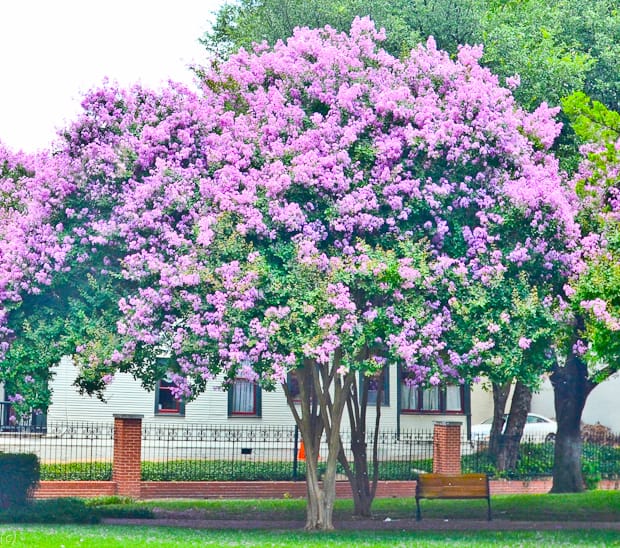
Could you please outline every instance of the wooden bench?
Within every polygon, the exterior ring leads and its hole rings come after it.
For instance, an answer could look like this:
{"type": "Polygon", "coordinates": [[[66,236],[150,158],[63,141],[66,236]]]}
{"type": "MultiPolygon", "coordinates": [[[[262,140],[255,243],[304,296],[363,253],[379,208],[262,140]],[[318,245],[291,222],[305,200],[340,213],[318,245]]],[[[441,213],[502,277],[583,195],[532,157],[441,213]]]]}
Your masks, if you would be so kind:
{"type": "Polygon", "coordinates": [[[458,475],[436,474],[421,474],[417,480],[415,497],[417,510],[416,517],[418,521],[421,519],[420,504],[420,499],[424,498],[429,499],[486,499],[488,506],[488,521],[492,520],[489,483],[487,474],[468,474],[458,475]]]}

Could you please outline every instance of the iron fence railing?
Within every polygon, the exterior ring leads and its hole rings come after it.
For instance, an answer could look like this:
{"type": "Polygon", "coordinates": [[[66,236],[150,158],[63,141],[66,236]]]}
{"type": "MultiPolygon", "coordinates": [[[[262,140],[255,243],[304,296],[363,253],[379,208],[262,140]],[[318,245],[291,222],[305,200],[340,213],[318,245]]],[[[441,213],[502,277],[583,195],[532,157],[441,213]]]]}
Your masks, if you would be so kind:
{"type": "Polygon", "coordinates": [[[114,437],[113,433],[114,427],[112,422],[64,422],[50,422],[42,429],[25,428],[1,432],[0,437],[0,452],[11,453],[33,453],[38,456],[41,464],[41,480],[111,480],[114,437]]]}
{"type": "MultiPolygon", "coordinates": [[[[147,480],[296,480],[305,478],[305,464],[301,440],[297,427],[243,426],[209,426],[194,424],[180,427],[176,425],[143,425],[142,460],[142,479],[147,480]]],[[[404,431],[398,432],[385,430],[380,432],[377,442],[377,452],[380,479],[413,479],[421,471],[429,471],[432,467],[432,431],[404,431]]],[[[346,431],[340,434],[346,455],[351,460],[351,433],[346,431]]],[[[367,436],[369,463],[372,467],[373,436],[371,432],[367,436]]],[[[320,449],[320,467],[327,455],[327,444],[323,438],[320,449]]],[[[340,466],[339,473],[345,473],[340,466]]]]}
{"type": "MultiPolygon", "coordinates": [[[[147,480],[304,480],[305,465],[299,432],[293,427],[186,424],[146,424],[142,428],[142,479],[147,480]]],[[[50,422],[43,428],[16,429],[0,431],[0,453],[35,453],[41,461],[42,480],[111,480],[114,445],[114,426],[112,422],[65,422],[50,422]]],[[[377,443],[379,478],[385,480],[414,480],[419,473],[433,471],[433,432],[424,430],[403,430],[399,431],[380,430],[377,443]]],[[[486,472],[492,476],[525,479],[552,475],[555,445],[552,441],[528,436],[521,441],[516,467],[511,471],[499,473],[488,452],[488,440],[461,441],[462,472],[486,472]]],[[[590,478],[620,479],[620,435],[599,429],[584,431],[582,438],[582,460],[585,474],[590,478]]],[[[344,449],[351,462],[350,433],[345,431],[341,435],[344,449]]],[[[372,471],[373,434],[367,433],[369,466],[372,471]]],[[[322,440],[319,466],[324,466],[328,446],[322,440]]],[[[344,480],[344,470],[339,465],[339,473],[344,480]]]]}
{"type": "MultiPolygon", "coordinates": [[[[518,479],[526,479],[538,477],[550,477],[553,473],[555,446],[555,440],[544,434],[539,436],[533,435],[525,435],[520,441],[516,465],[511,469],[500,473],[488,450],[488,440],[481,439],[469,441],[463,440],[461,447],[461,460],[463,472],[486,472],[492,477],[502,477],[518,479]]],[[[594,479],[620,479],[620,436],[610,431],[600,432],[593,434],[587,430],[582,433],[582,465],[586,482],[590,477],[594,479]]]]}

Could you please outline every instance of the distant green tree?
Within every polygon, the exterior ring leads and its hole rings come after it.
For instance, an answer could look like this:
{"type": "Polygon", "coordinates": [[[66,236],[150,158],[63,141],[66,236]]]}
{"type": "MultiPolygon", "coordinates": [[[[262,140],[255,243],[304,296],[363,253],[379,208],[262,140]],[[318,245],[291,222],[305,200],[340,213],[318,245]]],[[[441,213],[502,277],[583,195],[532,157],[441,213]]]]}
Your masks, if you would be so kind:
{"type": "Polygon", "coordinates": [[[272,46],[277,40],[289,38],[296,27],[318,27],[329,25],[338,30],[347,31],[356,16],[370,16],[379,28],[384,27],[388,33],[384,48],[394,55],[403,54],[430,35],[434,36],[439,47],[452,53],[456,52],[458,44],[467,44],[479,43],[483,37],[481,24],[488,2],[484,0],[319,0],[240,0],[225,4],[218,13],[214,24],[201,40],[208,50],[224,57],[242,47],[249,49],[253,43],[265,41],[272,46]]]}
{"type": "Polygon", "coordinates": [[[560,104],[561,98],[580,90],[614,110],[620,109],[620,11],[616,0],[562,0],[551,2],[536,0],[411,0],[379,1],[361,0],[241,0],[223,5],[213,26],[201,40],[208,50],[225,57],[240,47],[250,48],[252,43],[266,41],[271,44],[291,36],[296,26],[319,27],[327,24],[339,30],[347,30],[356,15],[369,15],[379,28],[384,27],[387,33],[385,48],[394,55],[407,54],[414,45],[432,35],[440,48],[454,54],[460,44],[485,44],[485,53],[482,62],[502,78],[520,74],[522,84],[515,92],[515,97],[529,110],[544,101],[554,106],[560,104]]]}
{"type": "Polygon", "coordinates": [[[616,110],[620,99],[620,18],[617,1],[611,0],[561,0],[554,2],[543,2],[539,0],[494,1],[485,17],[483,42],[485,46],[484,62],[496,73],[501,76],[520,75],[522,85],[514,94],[525,107],[532,107],[544,101],[557,106],[562,98],[577,90],[583,90],[593,98],[616,110]]]}

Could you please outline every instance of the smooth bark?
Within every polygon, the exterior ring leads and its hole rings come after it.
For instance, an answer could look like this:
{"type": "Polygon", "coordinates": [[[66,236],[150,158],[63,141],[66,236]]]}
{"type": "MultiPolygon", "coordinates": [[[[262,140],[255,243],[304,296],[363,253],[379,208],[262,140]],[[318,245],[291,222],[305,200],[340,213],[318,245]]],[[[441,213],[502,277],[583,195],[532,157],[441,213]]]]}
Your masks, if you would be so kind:
{"type": "Polygon", "coordinates": [[[354,373],[348,373],[342,377],[335,372],[341,363],[337,352],[331,365],[319,364],[311,360],[305,362],[303,367],[296,370],[300,391],[298,404],[293,399],[285,383],[283,387],[289,405],[304,442],[306,465],[307,504],[306,530],[333,530],[333,509],[336,496],[336,476],[338,456],[341,451],[340,432],[341,421],[349,391],[354,379],[354,373]],[[327,455],[321,455],[326,468],[323,477],[319,477],[319,451],[323,434],[327,441],[327,455]]]}
{"type": "Polygon", "coordinates": [[[358,397],[358,390],[357,383],[352,383],[350,396],[347,402],[347,408],[351,430],[351,438],[350,447],[353,460],[353,467],[349,461],[343,447],[339,456],[339,460],[350,483],[354,505],[354,515],[362,517],[371,517],[372,513],[371,509],[376,493],[378,478],[378,441],[381,412],[381,403],[383,392],[383,377],[386,373],[383,369],[377,378],[377,398],[375,406],[376,412],[372,446],[373,450],[372,459],[372,477],[369,469],[366,433],[366,424],[368,403],[369,381],[368,377],[362,377],[359,393],[361,397],[358,397]]]}
{"type": "Polygon", "coordinates": [[[496,383],[492,383],[493,399],[493,419],[490,434],[488,451],[492,460],[496,462],[498,457],[502,441],[501,437],[504,426],[506,405],[510,390],[511,382],[506,382],[502,384],[496,383]]]}
{"type": "Polygon", "coordinates": [[[515,469],[519,453],[520,444],[531,403],[532,395],[530,388],[526,386],[522,381],[517,381],[512,397],[510,409],[504,430],[500,437],[501,442],[496,458],[496,462],[497,470],[501,472],[515,469]]]}

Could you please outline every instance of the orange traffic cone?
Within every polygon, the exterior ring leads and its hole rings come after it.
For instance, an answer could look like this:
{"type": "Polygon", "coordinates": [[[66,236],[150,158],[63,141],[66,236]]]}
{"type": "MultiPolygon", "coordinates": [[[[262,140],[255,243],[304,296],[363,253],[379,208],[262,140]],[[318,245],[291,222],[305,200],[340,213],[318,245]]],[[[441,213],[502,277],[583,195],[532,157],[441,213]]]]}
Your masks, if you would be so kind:
{"type": "Polygon", "coordinates": [[[306,457],[305,450],[305,446],[303,440],[301,440],[300,443],[297,455],[297,460],[300,461],[305,461],[306,457]]]}

